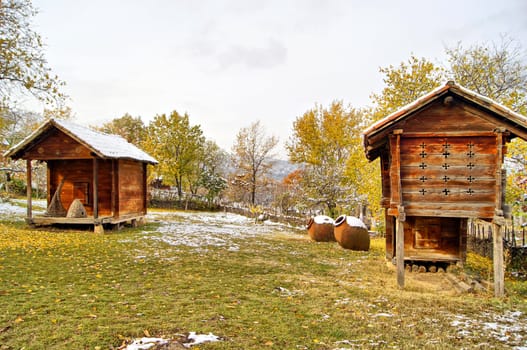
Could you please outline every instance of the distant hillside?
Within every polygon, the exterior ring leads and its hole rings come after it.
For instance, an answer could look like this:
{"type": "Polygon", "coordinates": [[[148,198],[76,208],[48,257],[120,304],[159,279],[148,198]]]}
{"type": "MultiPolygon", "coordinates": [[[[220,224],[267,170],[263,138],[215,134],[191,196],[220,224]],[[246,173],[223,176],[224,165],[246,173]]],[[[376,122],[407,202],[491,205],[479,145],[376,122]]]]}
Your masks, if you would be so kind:
{"type": "Polygon", "coordinates": [[[278,181],[279,181],[283,180],[286,176],[300,167],[296,164],[293,164],[288,161],[284,160],[276,159],[274,160],[273,161],[273,166],[270,171],[270,177],[278,181]]]}
{"type": "MultiPolygon", "coordinates": [[[[269,176],[273,179],[278,181],[282,181],[286,176],[295,170],[299,168],[299,165],[293,164],[286,160],[276,159],[272,159],[273,165],[269,172],[269,176]]],[[[235,170],[234,166],[232,162],[228,162],[225,167],[226,174],[232,174],[235,170]]]]}

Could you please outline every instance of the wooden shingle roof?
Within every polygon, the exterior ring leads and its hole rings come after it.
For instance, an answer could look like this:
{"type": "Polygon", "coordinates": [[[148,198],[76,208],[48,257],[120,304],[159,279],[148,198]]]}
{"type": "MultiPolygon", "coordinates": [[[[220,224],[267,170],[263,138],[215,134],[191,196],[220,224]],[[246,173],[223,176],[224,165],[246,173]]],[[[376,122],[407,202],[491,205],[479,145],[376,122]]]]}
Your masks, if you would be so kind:
{"type": "Polygon", "coordinates": [[[93,130],[67,121],[51,118],[44,123],[32,133],[19,143],[7,151],[3,156],[15,159],[22,159],[25,150],[37,143],[50,129],[55,128],[72,138],[87,148],[99,158],[108,159],[129,159],[151,164],[158,164],[157,160],[152,157],[148,154],[118,135],[113,135],[95,131],[93,130]]]}
{"type": "Polygon", "coordinates": [[[451,81],[437,88],[425,95],[373,124],[363,131],[363,140],[367,158],[373,160],[379,156],[379,148],[384,146],[385,142],[371,142],[374,136],[376,140],[385,139],[392,130],[397,129],[398,124],[435,101],[449,94],[457,96],[463,100],[489,112],[492,117],[492,121],[498,127],[504,127],[511,133],[511,137],[519,137],[527,141],[527,118],[524,116],[490,99],[451,81]]]}

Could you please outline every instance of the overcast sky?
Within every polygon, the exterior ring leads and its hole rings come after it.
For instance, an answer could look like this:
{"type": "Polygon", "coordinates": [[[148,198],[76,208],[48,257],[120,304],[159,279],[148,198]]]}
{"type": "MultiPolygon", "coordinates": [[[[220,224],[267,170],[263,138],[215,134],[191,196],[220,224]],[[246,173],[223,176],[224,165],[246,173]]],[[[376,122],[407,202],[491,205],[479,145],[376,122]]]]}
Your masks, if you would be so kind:
{"type": "Polygon", "coordinates": [[[146,125],[155,115],[174,111],[189,113],[191,124],[200,124],[206,137],[217,142],[219,146],[229,151],[239,130],[257,120],[261,121],[268,133],[279,137],[282,146],[291,133],[293,121],[317,103],[327,106],[331,101],[338,99],[357,107],[370,106],[370,95],[381,91],[383,84],[379,68],[406,61],[412,53],[438,63],[444,62],[444,47],[454,47],[459,41],[465,46],[491,41],[499,42],[501,34],[507,34],[527,50],[527,0],[417,1],[359,0],[202,0],[97,0],[83,1],[61,0],[32,0],[39,13],[34,20],[35,30],[41,34],[46,44],[46,56],[53,71],[67,84],[65,89],[78,122],[85,125],[99,125],[128,113],[135,117],[140,116],[146,125]]]}

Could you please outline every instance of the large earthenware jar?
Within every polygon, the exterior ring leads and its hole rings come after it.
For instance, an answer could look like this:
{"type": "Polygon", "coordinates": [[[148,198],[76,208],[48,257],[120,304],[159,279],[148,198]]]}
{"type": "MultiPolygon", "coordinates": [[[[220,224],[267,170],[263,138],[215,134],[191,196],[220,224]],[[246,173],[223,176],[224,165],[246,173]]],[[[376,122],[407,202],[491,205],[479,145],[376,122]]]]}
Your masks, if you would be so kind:
{"type": "Polygon", "coordinates": [[[307,229],[309,237],[313,240],[318,242],[322,242],[335,241],[334,232],[334,223],[333,219],[327,216],[322,215],[318,215],[309,219],[307,223],[307,229]]]}
{"type": "Polygon", "coordinates": [[[358,218],[352,216],[340,215],[334,222],[334,232],[335,238],[339,245],[346,249],[364,251],[368,251],[370,246],[370,237],[367,229],[364,223],[358,218]]]}

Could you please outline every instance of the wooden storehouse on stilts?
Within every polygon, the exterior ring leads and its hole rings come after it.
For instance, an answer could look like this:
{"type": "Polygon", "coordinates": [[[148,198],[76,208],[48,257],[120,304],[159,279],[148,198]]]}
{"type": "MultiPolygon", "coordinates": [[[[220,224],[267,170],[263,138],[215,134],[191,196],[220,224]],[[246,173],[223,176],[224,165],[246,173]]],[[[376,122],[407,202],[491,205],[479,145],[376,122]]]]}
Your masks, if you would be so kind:
{"type": "Polygon", "coordinates": [[[119,136],[101,133],[63,120],[49,119],[25,139],[5,153],[4,156],[14,159],[25,159],[27,163],[27,199],[28,203],[27,223],[35,225],[72,224],[94,225],[96,231],[101,231],[104,224],[117,225],[126,221],[135,224],[143,219],[147,212],[147,164],[158,164],[155,159],[119,136]],[[38,161],[47,163],[47,212],[42,216],[34,216],[32,208],[32,161],[38,161]]]}
{"type": "Polygon", "coordinates": [[[495,102],[453,82],[449,82],[372,125],[363,132],[366,157],[372,161],[380,157],[382,182],[382,206],[385,210],[386,236],[386,257],[396,261],[399,287],[404,287],[404,261],[463,262],[466,256],[467,222],[468,218],[478,218],[493,222],[494,230],[494,270],[495,294],[500,297],[504,292],[503,282],[504,278],[502,229],[507,211],[504,203],[505,183],[506,175],[503,166],[507,143],[516,136],[527,141],[527,118],[495,102]]]}

